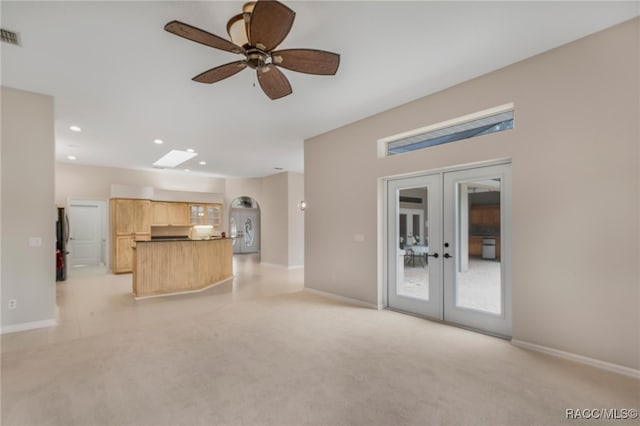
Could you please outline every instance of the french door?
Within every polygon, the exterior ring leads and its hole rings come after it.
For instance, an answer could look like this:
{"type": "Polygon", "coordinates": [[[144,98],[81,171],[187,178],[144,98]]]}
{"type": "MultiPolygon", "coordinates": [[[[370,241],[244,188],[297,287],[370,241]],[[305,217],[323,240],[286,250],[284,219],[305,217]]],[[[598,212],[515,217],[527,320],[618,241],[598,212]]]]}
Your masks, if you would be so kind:
{"type": "Polygon", "coordinates": [[[388,235],[387,258],[387,304],[390,308],[420,315],[507,337],[511,336],[510,235],[510,164],[445,172],[415,177],[389,180],[387,184],[387,225],[388,235]],[[413,211],[421,210],[420,223],[412,222],[413,236],[407,236],[406,227],[402,227],[403,215],[409,209],[413,211]]]}

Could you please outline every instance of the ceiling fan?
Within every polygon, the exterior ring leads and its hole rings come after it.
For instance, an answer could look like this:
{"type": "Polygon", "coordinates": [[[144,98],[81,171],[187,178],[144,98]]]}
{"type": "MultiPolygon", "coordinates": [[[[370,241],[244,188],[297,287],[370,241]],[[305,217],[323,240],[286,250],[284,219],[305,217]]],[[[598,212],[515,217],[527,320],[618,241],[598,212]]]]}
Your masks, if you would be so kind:
{"type": "Polygon", "coordinates": [[[245,55],[244,59],[212,68],[194,77],[193,81],[211,84],[232,76],[248,67],[256,70],[257,78],[262,89],[268,97],[274,100],[291,94],[292,90],[288,78],[276,67],[280,67],[299,72],[318,75],[334,75],[337,71],[341,55],[331,52],[312,49],[297,49],[275,50],[287,36],[293,24],[295,12],[278,1],[270,0],[261,0],[244,4],[242,13],[234,16],[228,21],[227,28],[231,41],[225,39],[185,23],[174,20],[165,25],[165,30],[184,38],[215,48],[230,52],[245,55]]]}

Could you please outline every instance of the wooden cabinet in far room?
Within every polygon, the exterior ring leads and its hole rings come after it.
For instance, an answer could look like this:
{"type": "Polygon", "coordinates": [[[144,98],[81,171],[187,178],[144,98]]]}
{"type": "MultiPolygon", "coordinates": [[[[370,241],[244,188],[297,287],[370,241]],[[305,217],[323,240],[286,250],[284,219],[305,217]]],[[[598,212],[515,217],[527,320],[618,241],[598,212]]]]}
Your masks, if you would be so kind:
{"type": "Polygon", "coordinates": [[[151,208],[152,226],[189,226],[189,206],[187,203],[173,202],[151,202],[151,208]]]}
{"type": "Polygon", "coordinates": [[[469,239],[468,245],[469,253],[470,256],[475,256],[480,257],[482,253],[482,239],[481,237],[477,237],[471,236],[469,239]]]}
{"type": "Polygon", "coordinates": [[[469,256],[476,257],[482,257],[482,240],[488,238],[492,238],[496,240],[496,246],[495,250],[496,258],[500,258],[501,254],[500,241],[500,237],[490,237],[470,236],[468,242],[469,256]]]}
{"type": "Polygon", "coordinates": [[[151,225],[150,220],[151,202],[148,200],[132,199],[111,199],[111,223],[112,245],[111,268],[113,273],[126,273],[132,271],[133,263],[133,246],[136,240],[145,240],[150,239],[151,225]]]}
{"type": "Polygon", "coordinates": [[[470,225],[493,226],[500,226],[500,205],[475,205],[470,208],[469,215],[469,221],[470,225]]]}

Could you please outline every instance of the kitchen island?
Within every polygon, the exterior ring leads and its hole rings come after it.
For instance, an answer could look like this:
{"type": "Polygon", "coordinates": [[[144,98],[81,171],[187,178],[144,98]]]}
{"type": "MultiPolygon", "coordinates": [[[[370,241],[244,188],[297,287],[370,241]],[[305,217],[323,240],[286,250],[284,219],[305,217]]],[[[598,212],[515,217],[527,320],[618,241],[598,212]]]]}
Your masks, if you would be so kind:
{"type": "Polygon", "coordinates": [[[208,240],[192,240],[188,239],[136,241],[133,263],[133,295],[138,298],[189,292],[200,291],[232,278],[232,240],[228,238],[215,238],[208,240]]]}

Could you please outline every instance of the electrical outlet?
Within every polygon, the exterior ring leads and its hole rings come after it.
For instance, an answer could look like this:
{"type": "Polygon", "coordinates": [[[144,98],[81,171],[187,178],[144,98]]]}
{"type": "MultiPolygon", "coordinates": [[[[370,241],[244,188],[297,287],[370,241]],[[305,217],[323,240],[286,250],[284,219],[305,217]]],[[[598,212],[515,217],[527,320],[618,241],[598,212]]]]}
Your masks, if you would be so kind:
{"type": "Polygon", "coordinates": [[[16,309],[17,305],[17,300],[15,299],[9,299],[8,304],[8,308],[11,309],[16,309]]]}
{"type": "Polygon", "coordinates": [[[29,247],[41,247],[42,245],[42,238],[40,237],[29,237],[29,247]]]}

